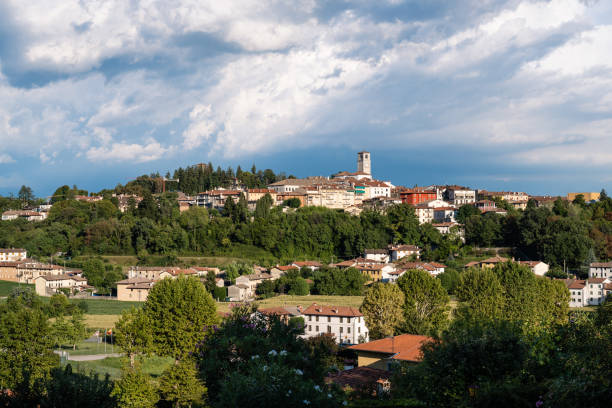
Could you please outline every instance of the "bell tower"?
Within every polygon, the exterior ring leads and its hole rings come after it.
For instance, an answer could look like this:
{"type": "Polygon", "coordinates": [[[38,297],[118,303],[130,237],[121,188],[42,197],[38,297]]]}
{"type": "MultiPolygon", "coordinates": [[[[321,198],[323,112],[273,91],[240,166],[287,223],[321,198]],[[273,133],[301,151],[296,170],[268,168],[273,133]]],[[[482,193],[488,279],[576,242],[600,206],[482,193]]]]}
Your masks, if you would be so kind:
{"type": "Polygon", "coordinates": [[[358,172],[362,172],[367,174],[371,176],[371,164],[370,153],[366,151],[362,151],[358,153],[358,164],[357,168],[358,172]]]}

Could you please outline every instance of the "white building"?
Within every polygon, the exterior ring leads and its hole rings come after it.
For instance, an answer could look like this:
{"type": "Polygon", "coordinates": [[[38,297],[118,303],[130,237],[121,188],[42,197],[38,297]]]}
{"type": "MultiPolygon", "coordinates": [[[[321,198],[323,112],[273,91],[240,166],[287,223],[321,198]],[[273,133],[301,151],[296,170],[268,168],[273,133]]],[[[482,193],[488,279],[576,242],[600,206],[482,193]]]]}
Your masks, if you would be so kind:
{"type": "Polygon", "coordinates": [[[395,246],[391,245],[389,248],[390,255],[391,257],[391,261],[396,261],[405,257],[413,255],[416,255],[417,259],[420,255],[420,247],[413,245],[399,245],[395,246]]]}
{"type": "Polygon", "coordinates": [[[434,208],[430,207],[429,207],[425,204],[420,204],[422,205],[417,205],[415,208],[415,215],[416,215],[418,219],[420,224],[429,223],[433,222],[434,218],[434,208]]]}
{"type": "Polygon", "coordinates": [[[16,262],[21,261],[27,258],[27,252],[25,249],[17,248],[9,248],[7,249],[0,249],[0,262],[16,262]]]}
{"type": "Polygon", "coordinates": [[[539,261],[519,261],[520,264],[529,266],[532,271],[535,275],[542,276],[544,276],[549,270],[549,265],[543,262],[539,261]]]}
{"type": "Polygon", "coordinates": [[[389,251],[384,249],[366,249],[364,252],[364,259],[380,262],[386,263],[390,261],[389,251]]]}
{"type": "Polygon", "coordinates": [[[61,274],[63,275],[46,275],[40,276],[34,279],[36,293],[41,296],[49,296],[63,288],[69,289],[72,291],[76,290],[79,291],[86,287],[87,287],[87,279],[74,275],[61,274]]]}
{"type": "Polygon", "coordinates": [[[611,292],[612,290],[611,284],[612,280],[604,278],[590,278],[586,280],[566,279],[563,280],[567,287],[570,293],[570,307],[582,307],[595,305],[599,305],[605,301],[607,294],[611,292]]]}
{"type": "Polygon", "coordinates": [[[365,342],[369,341],[369,332],[365,324],[364,318],[362,314],[357,308],[341,306],[326,306],[313,303],[310,307],[303,311],[303,315],[305,322],[305,338],[315,337],[322,334],[330,334],[339,344],[357,344],[361,342],[365,342]]]}
{"type": "Polygon", "coordinates": [[[434,219],[436,223],[443,222],[456,222],[457,213],[457,209],[452,207],[438,207],[434,209],[434,219]]]}
{"type": "Polygon", "coordinates": [[[589,278],[608,278],[612,279],[612,262],[608,262],[606,263],[591,263],[589,270],[589,278]]]}
{"type": "Polygon", "coordinates": [[[475,203],[476,199],[476,191],[468,188],[457,186],[451,186],[446,189],[445,194],[446,198],[455,205],[458,206],[475,203]]]}

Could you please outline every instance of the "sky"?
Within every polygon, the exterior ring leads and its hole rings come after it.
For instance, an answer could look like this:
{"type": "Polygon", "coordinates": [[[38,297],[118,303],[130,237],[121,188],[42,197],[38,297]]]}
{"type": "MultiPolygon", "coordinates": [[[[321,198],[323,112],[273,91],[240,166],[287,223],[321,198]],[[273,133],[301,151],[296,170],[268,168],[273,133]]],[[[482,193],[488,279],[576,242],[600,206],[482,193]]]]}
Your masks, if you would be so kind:
{"type": "Polygon", "coordinates": [[[399,185],[458,184],[494,190],[517,190],[535,194],[564,194],[570,191],[612,191],[612,0],[187,0],[1,0],[0,5],[0,194],[16,193],[21,185],[29,185],[37,196],[46,196],[65,183],[93,191],[113,187],[141,175],[209,161],[215,165],[269,168],[302,177],[356,169],[357,151],[371,151],[374,177],[399,185]]]}

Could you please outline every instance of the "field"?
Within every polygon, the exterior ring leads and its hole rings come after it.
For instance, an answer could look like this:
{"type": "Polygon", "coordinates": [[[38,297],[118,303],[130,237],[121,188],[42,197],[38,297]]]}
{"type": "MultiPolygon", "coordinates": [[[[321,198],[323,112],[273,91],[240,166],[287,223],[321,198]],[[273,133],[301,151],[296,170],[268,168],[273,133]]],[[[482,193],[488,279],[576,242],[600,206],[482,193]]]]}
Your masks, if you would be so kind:
{"type": "Polygon", "coordinates": [[[103,329],[114,328],[115,324],[120,317],[120,315],[108,315],[86,314],[84,317],[85,325],[92,329],[103,329]]]}
{"type": "Polygon", "coordinates": [[[4,297],[8,295],[14,288],[19,287],[30,287],[34,290],[34,285],[7,281],[0,281],[0,297],[4,297]]]}
{"type": "Polygon", "coordinates": [[[70,301],[77,304],[83,302],[87,303],[87,314],[96,315],[118,315],[124,310],[129,309],[134,306],[138,308],[142,306],[144,302],[138,302],[120,301],[113,299],[107,299],[99,297],[98,298],[79,299],[70,299],[70,301]]]}
{"type": "MultiPolygon", "coordinates": [[[[89,361],[68,361],[62,364],[71,364],[74,371],[85,373],[93,372],[98,373],[103,377],[104,375],[109,374],[112,380],[121,377],[121,368],[125,362],[126,359],[121,357],[109,357],[101,360],[89,361]]],[[[149,357],[145,357],[140,366],[143,372],[154,377],[160,376],[163,371],[172,364],[173,359],[154,356],[149,357]]]]}

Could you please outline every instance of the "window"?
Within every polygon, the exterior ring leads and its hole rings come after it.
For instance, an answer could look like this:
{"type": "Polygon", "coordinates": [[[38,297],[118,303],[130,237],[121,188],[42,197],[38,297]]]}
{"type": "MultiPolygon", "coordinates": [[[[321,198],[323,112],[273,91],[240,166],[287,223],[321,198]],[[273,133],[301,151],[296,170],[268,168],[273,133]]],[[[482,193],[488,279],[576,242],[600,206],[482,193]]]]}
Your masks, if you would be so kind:
{"type": "Polygon", "coordinates": [[[331,318],[332,317],[328,316],[328,320],[326,321],[331,322],[331,318]]]}
{"type": "Polygon", "coordinates": [[[340,323],[343,323],[343,317],[340,317],[340,323]]]}
{"type": "Polygon", "coordinates": [[[312,316],[309,316],[309,321],[312,321],[312,316]]]}
{"type": "Polygon", "coordinates": [[[315,330],[318,334],[319,330],[319,326],[316,326],[316,330],[315,330]]]}
{"type": "Polygon", "coordinates": [[[312,331],[312,327],[310,324],[308,327],[308,331],[312,331]]]}
{"type": "Polygon", "coordinates": [[[358,333],[361,333],[361,329],[362,328],[358,327],[358,333]]]}
{"type": "Polygon", "coordinates": [[[331,327],[329,324],[327,327],[327,332],[330,333],[331,333],[331,327]]]}
{"type": "Polygon", "coordinates": [[[319,316],[316,316],[315,318],[317,323],[319,320],[319,316]]]}

